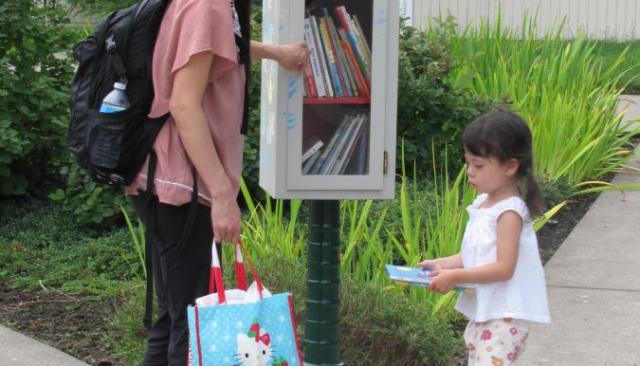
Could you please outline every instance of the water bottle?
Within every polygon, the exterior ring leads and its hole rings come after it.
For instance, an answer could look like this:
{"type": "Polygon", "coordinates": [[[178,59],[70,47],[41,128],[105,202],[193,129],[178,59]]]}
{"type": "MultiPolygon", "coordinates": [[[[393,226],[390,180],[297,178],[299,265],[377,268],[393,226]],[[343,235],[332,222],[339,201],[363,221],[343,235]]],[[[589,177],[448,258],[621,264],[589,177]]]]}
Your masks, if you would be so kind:
{"type": "Polygon", "coordinates": [[[114,82],[114,89],[104,98],[99,111],[102,113],[113,113],[123,111],[129,108],[130,104],[127,96],[125,92],[126,88],[126,84],[121,82],[114,82]]]}

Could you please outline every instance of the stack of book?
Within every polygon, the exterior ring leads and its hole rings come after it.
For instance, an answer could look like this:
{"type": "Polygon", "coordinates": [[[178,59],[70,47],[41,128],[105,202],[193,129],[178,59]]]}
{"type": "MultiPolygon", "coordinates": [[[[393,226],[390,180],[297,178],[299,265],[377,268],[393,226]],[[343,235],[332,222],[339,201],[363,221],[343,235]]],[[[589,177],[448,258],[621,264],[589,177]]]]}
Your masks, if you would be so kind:
{"type": "Polygon", "coordinates": [[[368,133],[369,117],[365,114],[348,114],[344,118],[326,145],[318,138],[313,136],[305,140],[303,144],[302,167],[302,174],[307,175],[334,175],[347,173],[356,175],[366,174],[367,168],[368,133]],[[351,167],[349,171],[347,172],[347,167],[351,167]]]}
{"type": "Polygon", "coordinates": [[[323,16],[310,15],[305,20],[305,37],[310,53],[310,62],[304,71],[305,79],[305,96],[313,98],[338,98],[355,97],[370,98],[371,62],[371,50],[366,40],[357,16],[349,14],[344,6],[337,6],[332,16],[327,8],[322,9],[323,16]]]}

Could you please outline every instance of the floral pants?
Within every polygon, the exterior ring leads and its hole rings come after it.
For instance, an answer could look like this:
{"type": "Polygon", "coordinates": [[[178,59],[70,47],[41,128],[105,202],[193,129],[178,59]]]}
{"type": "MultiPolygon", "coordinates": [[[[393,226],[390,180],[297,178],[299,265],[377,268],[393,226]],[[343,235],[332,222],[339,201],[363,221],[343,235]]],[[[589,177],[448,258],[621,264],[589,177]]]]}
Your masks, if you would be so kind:
{"type": "Polygon", "coordinates": [[[470,321],[467,326],[464,335],[465,342],[469,352],[468,366],[502,366],[513,365],[520,354],[524,351],[529,329],[529,322],[522,320],[506,318],[480,322],[470,321]]]}

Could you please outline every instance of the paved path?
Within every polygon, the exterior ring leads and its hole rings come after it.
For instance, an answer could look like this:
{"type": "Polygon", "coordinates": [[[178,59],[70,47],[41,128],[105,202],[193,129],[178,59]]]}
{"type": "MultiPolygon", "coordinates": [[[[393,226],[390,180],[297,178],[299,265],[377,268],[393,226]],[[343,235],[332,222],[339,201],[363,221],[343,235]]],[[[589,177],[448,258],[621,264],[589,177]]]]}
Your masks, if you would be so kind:
{"type": "Polygon", "coordinates": [[[88,366],[87,364],[72,357],[54,348],[15,332],[7,328],[0,326],[0,366],[88,366]]]}
{"type": "MultiPolygon", "coordinates": [[[[534,325],[527,348],[522,357],[520,365],[603,366],[640,365],[640,191],[628,191],[623,194],[619,192],[603,192],[545,267],[552,322],[549,326],[534,325]]],[[[617,175],[612,183],[640,183],[640,173],[628,170],[617,175]]],[[[632,104],[625,120],[640,116],[640,97],[627,98],[632,104]]],[[[637,148],[632,166],[640,169],[640,148],[637,148]]]]}

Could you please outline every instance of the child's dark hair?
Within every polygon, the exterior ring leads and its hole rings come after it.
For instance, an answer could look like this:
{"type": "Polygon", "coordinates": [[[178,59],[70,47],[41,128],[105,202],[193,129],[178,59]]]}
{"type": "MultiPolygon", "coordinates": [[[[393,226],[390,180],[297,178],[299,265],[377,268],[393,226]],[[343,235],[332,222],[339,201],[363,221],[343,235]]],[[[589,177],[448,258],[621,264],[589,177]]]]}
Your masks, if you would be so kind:
{"type": "Polygon", "coordinates": [[[516,174],[518,181],[518,188],[528,207],[531,217],[536,217],[542,214],[544,207],[544,202],[533,172],[532,135],[528,126],[524,120],[514,112],[503,109],[494,109],[471,122],[464,130],[462,138],[462,143],[465,150],[474,155],[487,158],[494,158],[503,163],[515,158],[519,163],[519,168],[516,174]]]}

